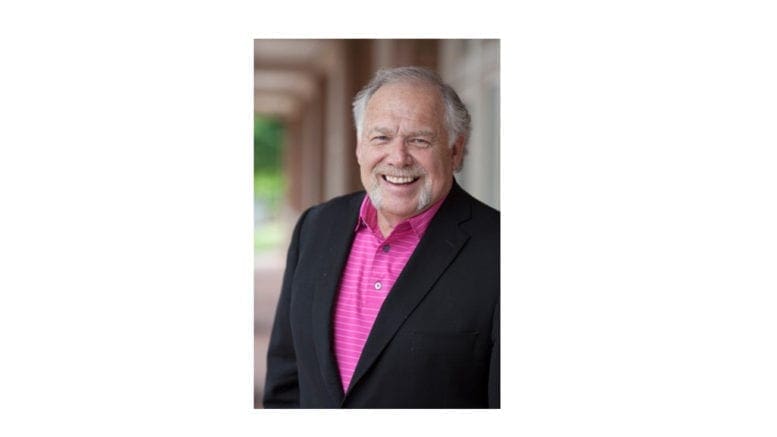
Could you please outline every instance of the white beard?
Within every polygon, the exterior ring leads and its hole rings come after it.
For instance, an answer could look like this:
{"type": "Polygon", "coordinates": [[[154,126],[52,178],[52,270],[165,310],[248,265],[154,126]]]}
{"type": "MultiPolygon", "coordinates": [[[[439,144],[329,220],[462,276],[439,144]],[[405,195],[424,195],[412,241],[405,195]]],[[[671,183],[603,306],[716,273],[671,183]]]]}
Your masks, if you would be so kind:
{"type": "MultiPolygon", "coordinates": [[[[422,187],[418,197],[418,203],[416,208],[416,212],[421,211],[428,207],[431,202],[432,190],[430,181],[427,179],[422,187]]],[[[383,198],[383,194],[377,176],[373,185],[368,191],[368,194],[373,205],[378,210],[380,210],[383,198]]]]}
{"type": "Polygon", "coordinates": [[[418,203],[416,210],[417,212],[423,210],[429,206],[431,202],[432,193],[430,181],[427,179],[424,184],[419,194],[418,203]]]}
{"type": "Polygon", "coordinates": [[[376,178],[374,183],[370,189],[368,190],[368,194],[374,207],[378,210],[380,210],[382,201],[382,194],[378,180],[376,178]]]}

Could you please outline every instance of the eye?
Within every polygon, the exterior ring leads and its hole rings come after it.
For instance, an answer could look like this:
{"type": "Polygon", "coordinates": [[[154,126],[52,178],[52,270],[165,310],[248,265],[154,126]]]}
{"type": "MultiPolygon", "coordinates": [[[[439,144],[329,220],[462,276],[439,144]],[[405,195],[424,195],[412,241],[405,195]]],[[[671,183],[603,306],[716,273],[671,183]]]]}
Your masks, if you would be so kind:
{"type": "Polygon", "coordinates": [[[371,138],[371,141],[374,142],[384,142],[389,140],[388,136],[383,135],[379,135],[371,138]]]}
{"type": "Polygon", "coordinates": [[[425,148],[431,146],[431,142],[430,141],[423,138],[411,138],[409,142],[413,145],[419,147],[425,148]]]}

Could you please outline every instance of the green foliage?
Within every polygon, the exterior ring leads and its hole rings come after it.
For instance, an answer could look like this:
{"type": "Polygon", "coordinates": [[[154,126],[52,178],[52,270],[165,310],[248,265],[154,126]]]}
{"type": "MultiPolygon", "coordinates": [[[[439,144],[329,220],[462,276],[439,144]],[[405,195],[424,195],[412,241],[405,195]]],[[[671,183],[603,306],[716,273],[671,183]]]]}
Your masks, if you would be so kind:
{"type": "Polygon", "coordinates": [[[280,169],[275,169],[254,173],[254,197],[263,201],[268,207],[272,213],[277,213],[280,206],[280,202],[282,198],[284,190],[284,183],[281,171],[280,169]]]}
{"type": "Polygon", "coordinates": [[[283,141],[283,125],[277,120],[255,115],[254,122],[254,165],[255,173],[279,170],[282,164],[281,157],[281,149],[283,141]]]}
{"type": "Polygon", "coordinates": [[[269,198],[276,197],[282,194],[284,188],[282,175],[280,169],[276,169],[275,171],[267,171],[254,173],[254,195],[258,198],[269,198]]]}
{"type": "Polygon", "coordinates": [[[254,197],[262,202],[269,210],[272,215],[277,214],[283,194],[282,157],[283,125],[277,120],[255,115],[254,122],[254,197]]]}
{"type": "Polygon", "coordinates": [[[284,236],[280,222],[278,221],[284,192],[284,183],[282,162],[283,125],[277,120],[255,115],[254,122],[254,208],[255,216],[254,245],[256,253],[275,248],[281,243],[284,236]]]}

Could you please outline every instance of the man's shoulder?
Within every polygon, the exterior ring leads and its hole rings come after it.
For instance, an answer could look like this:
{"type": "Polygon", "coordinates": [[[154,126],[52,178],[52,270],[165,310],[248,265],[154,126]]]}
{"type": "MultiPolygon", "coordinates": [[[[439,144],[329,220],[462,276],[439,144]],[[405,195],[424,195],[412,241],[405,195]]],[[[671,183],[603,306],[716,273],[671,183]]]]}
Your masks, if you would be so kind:
{"type": "Polygon", "coordinates": [[[472,201],[473,201],[472,206],[473,211],[476,215],[481,216],[489,220],[498,222],[500,215],[500,211],[486,204],[475,197],[471,197],[472,201]]]}
{"type": "Polygon", "coordinates": [[[497,230],[500,220],[500,211],[488,205],[476,198],[465,190],[460,188],[460,196],[458,196],[462,201],[468,204],[471,212],[471,216],[470,218],[476,221],[497,225],[497,230]]]}
{"type": "Polygon", "coordinates": [[[450,200],[451,204],[446,213],[450,217],[455,219],[462,230],[479,243],[476,246],[483,250],[494,247],[498,247],[500,240],[500,212],[476,198],[461,187],[455,186],[450,200]]]}

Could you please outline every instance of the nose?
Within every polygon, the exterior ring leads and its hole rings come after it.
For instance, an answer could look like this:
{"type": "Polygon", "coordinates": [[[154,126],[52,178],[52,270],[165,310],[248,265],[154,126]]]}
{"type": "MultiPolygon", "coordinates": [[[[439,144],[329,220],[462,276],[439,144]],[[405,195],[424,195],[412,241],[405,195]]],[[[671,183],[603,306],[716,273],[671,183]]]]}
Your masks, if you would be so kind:
{"type": "Polygon", "coordinates": [[[397,167],[402,167],[411,166],[413,162],[413,158],[409,151],[408,146],[403,137],[397,136],[389,145],[387,160],[388,163],[397,167]]]}

